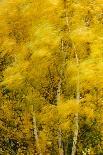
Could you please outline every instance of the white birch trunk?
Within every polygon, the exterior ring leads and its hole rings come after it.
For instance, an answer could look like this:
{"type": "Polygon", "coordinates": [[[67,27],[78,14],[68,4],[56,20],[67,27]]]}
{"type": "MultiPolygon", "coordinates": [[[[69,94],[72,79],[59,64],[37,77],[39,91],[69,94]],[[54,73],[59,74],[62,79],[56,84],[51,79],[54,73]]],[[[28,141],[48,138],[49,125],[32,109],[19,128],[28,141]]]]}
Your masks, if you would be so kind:
{"type": "MultiPolygon", "coordinates": [[[[76,153],[77,148],[75,147],[77,146],[78,132],[79,125],[78,124],[79,120],[78,115],[78,111],[75,115],[74,120],[74,127],[75,125],[74,131],[73,142],[72,151],[71,155],[75,155],[76,153]]],[[[79,82],[80,84],[79,77],[79,61],[78,56],[76,52],[75,45],[74,47],[76,60],[77,70],[78,68],[77,73],[77,84],[76,89],[77,87],[77,92],[76,96],[77,104],[78,105],[80,101],[80,93],[79,82]]],[[[68,12],[67,7],[67,1],[66,0],[64,1],[65,3],[65,10],[66,20],[66,24],[69,30],[69,22],[68,15],[67,10],[68,12]]]]}
{"type": "MultiPolygon", "coordinates": [[[[57,96],[57,103],[58,105],[61,101],[61,92],[62,78],[64,68],[65,62],[64,61],[66,60],[63,60],[60,72],[59,82],[58,83],[57,96]]],[[[58,137],[58,141],[59,151],[59,155],[64,155],[63,149],[62,140],[61,130],[59,127],[58,137]]],[[[63,48],[64,44],[62,39],[61,41],[61,51],[64,56],[63,51],[64,53],[64,46],[63,48]]]]}
{"type": "Polygon", "coordinates": [[[63,147],[62,143],[62,139],[60,138],[62,138],[61,133],[61,129],[59,129],[59,133],[58,137],[59,137],[58,141],[59,147],[59,155],[64,155],[63,147]]]}
{"type": "Polygon", "coordinates": [[[40,155],[42,155],[40,146],[39,141],[39,139],[37,129],[36,119],[34,109],[32,104],[32,111],[33,125],[33,130],[35,138],[37,150],[39,154],[40,155]]]}
{"type": "MultiPolygon", "coordinates": [[[[78,112],[75,114],[74,121],[74,125],[75,129],[74,127],[74,133],[73,142],[72,151],[71,155],[75,155],[77,150],[77,146],[78,134],[79,125],[78,124],[79,121],[78,112]]],[[[79,82],[80,84],[79,75],[79,60],[76,52],[75,54],[76,58],[77,72],[77,93],[76,97],[77,103],[76,102],[77,106],[78,107],[80,100],[80,93],[79,82]]]]}
{"type": "MultiPolygon", "coordinates": [[[[61,101],[60,96],[61,98],[61,91],[62,79],[65,65],[66,53],[64,50],[64,42],[65,41],[61,40],[61,51],[63,55],[63,61],[61,66],[60,77],[58,84],[57,97],[57,103],[58,105],[61,101]]],[[[64,155],[63,147],[62,140],[61,129],[59,128],[58,138],[59,136],[58,140],[59,150],[59,155],[64,155]]],[[[66,15],[65,21],[67,26],[69,25],[68,19],[67,12],[66,8],[64,8],[66,15]]],[[[63,2],[66,3],[66,1],[63,2]]]]}
{"type": "MultiPolygon", "coordinates": [[[[59,151],[59,155],[63,155],[64,154],[63,151],[62,140],[61,129],[59,127],[58,136],[58,141],[59,151]]],[[[58,84],[57,97],[57,103],[58,105],[61,101],[60,97],[61,89],[61,84],[62,82],[60,77],[60,80],[58,84]]]]}

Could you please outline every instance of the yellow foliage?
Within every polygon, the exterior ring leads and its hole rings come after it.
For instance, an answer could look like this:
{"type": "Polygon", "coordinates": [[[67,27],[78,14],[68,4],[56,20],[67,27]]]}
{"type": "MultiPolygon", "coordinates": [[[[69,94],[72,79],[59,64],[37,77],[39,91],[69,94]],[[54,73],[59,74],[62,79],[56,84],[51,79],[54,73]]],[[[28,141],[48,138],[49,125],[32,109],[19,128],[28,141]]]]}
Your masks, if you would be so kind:
{"type": "MultiPolygon", "coordinates": [[[[34,106],[34,110],[36,114],[36,119],[37,136],[39,140],[41,150],[43,154],[52,154],[51,150],[54,150],[55,154],[58,154],[58,132],[61,128],[61,140],[63,140],[63,145],[69,146],[69,144],[73,138],[71,131],[75,132],[75,114],[80,114],[80,120],[76,122],[79,126],[79,134],[77,142],[77,154],[81,154],[86,140],[88,140],[87,147],[91,146],[100,141],[100,139],[92,139],[96,136],[100,137],[102,132],[102,127],[99,129],[102,123],[103,113],[101,109],[102,105],[103,75],[103,36],[102,23],[103,4],[102,0],[80,0],[76,1],[68,0],[63,1],[55,0],[3,0],[0,3],[0,52],[0,71],[1,91],[0,96],[2,100],[0,104],[2,113],[2,121],[0,122],[0,126],[2,129],[2,143],[6,142],[6,137],[13,138],[20,142],[20,147],[24,141],[28,145],[24,153],[29,153],[28,149],[30,149],[31,154],[36,154],[39,150],[34,133],[32,132],[33,128],[32,112],[30,108],[31,104],[34,106]],[[60,78],[62,79],[60,94],[60,102],[55,105],[57,101],[57,96],[58,86],[60,78]],[[80,88],[77,89],[80,93],[80,103],[78,103],[76,98],[77,82],[78,78],[80,83],[80,88]],[[91,126],[90,131],[91,137],[89,137],[89,131],[81,128],[83,128],[87,122],[87,130],[91,123],[94,122],[93,127],[91,126]],[[11,123],[6,124],[11,127],[4,127],[5,119],[11,123]],[[77,53],[79,61],[77,66],[75,51],[77,53]],[[61,40],[64,42],[63,47],[61,47],[61,40]],[[8,135],[4,135],[6,130],[8,135]],[[80,75],[77,77],[78,70],[80,75]],[[60,75],[63,70],[63,76],[60,75]],[[86,122],[83,121],[86,117],[86,122]],[[70,141],[67,140],[70,136],[70,141]],[[81,140],[84,140],[83,145],[81,140]],[[99,133],[99,136],[95,135],[99,133]]],[[[18,154],[22,154],[22,148],[18,149],[18,154]]],[[[11,146],[8,148],[13,150],[11,146]]]]}
{"type": "Polygon", "coordinates": [[[92,53],[91,54],[93,58],[97,59],[99,59],[97,58],[102,59],[102,57],[103,51],[102,53],[103,49],[103,38],[101,37],[102,38],[98,37],[96,40],[95,39],[91,45],[91,49],[92,53]]]}
{"type": "Polygon", "coordinates": [[[17,74],[10,75],[10,76],[5,78],[5,81],[2,82],[2,85],[6,85],[10,88],[19,88],[21,84],[22,86],[23,82],[23,75],[22,77],[20,73],[15,73],[17,74]]]}
{"type": "Polygon", "coordinates": [[[103,7],[103,3],[102,0],[95,0],[96,4],[100,6],[101,7],[103,7]]]}
{"type": "Polygon", "coordinates": [[[43,57],[49,56],[50,58],[50,52],[46,49],[38,49],[40,50],[35,50],[32,56],[32,60],[34,56],[34,59],[36,57],[40,57],[38,58],[43,57]]]}
{"type": "Polygon", "coordinates": [[[68,120],[63,122],[63,123],[60,124],[60,127],[63,132],[65,131],[69,131],[71,128],[70,120],[68,118],[68,120]]]}
{"type": "Polygon", "coordinates": [[[58,111],[61,118],[67,118],[68,115],[69,117],[69,115],[77,113],[79,110],[79,105],[78,105],[76,100],[69,100],[66,102],[62,103],[58,105],[58,111]]]}
{"type": "Polygon", "coordinates": [[[60,0],[49,0],[53,5],[57,5],[59,1],[60,0]]]}
{"type": "Polygon", "coordinates": [[[87,28],[88,27],[82,27],[78,26],[80,27],[75,30],[71,32],[70,36],[73,41],[78,43],[83,42],[92,42],[95,38],[95,34],[92,30],[87,28]]]}
{"type": "Polygon", "coordinates": [[[7,118],[7,119],[11,119],[13,115],[12,110],[12,104],[10,102],[6,102],[6,100],[4,105],[2,105],[1,109],[3,110],[4,114],[7,118]]]}
{"type": "Polygon", "coordinates": [[[94,119],[94,115],[95,117],[93,109],[89,107],[86,106],[81,109],[81,114],[86,116],[88,120],[89,119],[94,119]]]}

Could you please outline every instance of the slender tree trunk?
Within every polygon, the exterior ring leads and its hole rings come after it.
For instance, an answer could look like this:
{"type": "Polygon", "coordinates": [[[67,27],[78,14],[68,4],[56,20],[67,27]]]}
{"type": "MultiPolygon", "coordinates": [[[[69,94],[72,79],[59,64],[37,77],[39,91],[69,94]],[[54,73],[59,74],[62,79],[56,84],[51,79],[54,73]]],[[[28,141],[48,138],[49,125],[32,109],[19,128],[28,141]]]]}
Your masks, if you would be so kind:
{"type": "MultiPolygon", "coordinates": [[[[65,40],[61,39],[61,50],[63,57],[63,59],[60,72],[60,78],[58,83],[57,98],[57,103],[58,105],[61,101],[60,96],[61,98],[61,91],[62,81],[64,69],[65,67],[66,53],[64,50],[64,41],[65,40]]],[[[58,139],[59,151],[59,155],[64,155],[64,153],[62,141],[61,129],[59,127],[58,139]]],[[[66,16],[66,17],[65,21],[67,26],[68,26],[68,20],[66,6],[66,0],[64,0],[64,8],[66,16]]]]}
{"type": "MultiPolygon", "coordinates": [[[[63,155],[64,154],[63,151],[62,140],[61,129],[59,127],[58,136],[58,141],[59,151],[59,155],[63,155]]],[[[57,97],[57,103],[60,103],[61,101],[60,97],[61,89],[61,77],[60,80],[58,84],[57,97]]]]}
{"type": "MultiPolygon", "coordinates": [[[[79,123],[78,111],[75,115],[74,120],[74,125],[75,129],[74,127],[74,133],[73,142],[72,151],[71,155],[75,155],[77,150],[77,146],[78,134],[78,127],[79,129],[78,121],[79,123]]],[[[77,72],[77,93],[76,97],[77,103],[76,104],[78,105],[80,101],[80,93],[79,82],[80,84],[79,75],[79,61],[76,51],[75,54],[76,58],[77,72]]]]}
{"type": "MultiPolygon", "coordinates": [[[[79,128],[78,124],[79,120],[78,115],[78,111],[75,115],[74,120],[74,127],[75,125],[74,131],[73,142],[72,151],[71,155],[75,155],[77,150],[76,146],[77,146],[78,131],[78,126],[79,128]]],[[[78,56],[75,49],[75,45],[74,47],[76,60],[77,70],[77,84],[76,89],[77,87],[77,92],[76,96],[77,104],[78,105],[80,101],[80,93],[79,82],[80,84],[79,77],[79,61],[78,56]]],[[[65,21],[68,28],[68,34],[70,29],[69,25],[68,10],[68,4],[67,0],[64,0],[64,5],[65,17],[65,21]]]]}
{"type": "Polygon", "coordinates": [[[36,119],[33,105],[32,106],[32,111],[33,125],[33,130],[35,138],[37,150],[39,155],[42,155],[40,146],[39,141],[39,139],[37,129],[36,119]]]}
{"type": "Polygon", "coordinates": [[[64,155],[67,155],[68,141],[69,140],[65,140],[63,143],[63,145],[64,155]]]}
{"type": "Polygon", "coordinates": [[[59,136],[58,140],[59,150],[59,155],[64,155],[63,147],[62,140],[61,129],[59,129],[58,138],[59,136]]]}
{"type": "MultiPolygon", "coordinates": [[[[77,143],[78,133],[78,126],[79,128],[78,123],[79,119],[78,118],[78,111],[75,115],[74,120],[74,127],[75,125],[74,131],[73,142],[72,151],[71,155],[75,155],[76,153],[77,148],[76,150],[77,143]]],[[[77,87],[76,85],[77,89],[77,96],[76,94],[77,106],[79,104],[80,98],[80,93],[79,82],[80,84],[79,79],[79,61],[78,56],[76,52],[76,50],[75,50],[76,64],[78,69],[77,72],[78,72],[77,75],[77,87]]],[[[69,25],[68,10],[68,4],[67,0],[64,0],[64,4],[65,18],[65,22],[67,26],[68,30],[68,34],[69,36],[69,32],[70,28],[69,25]]],[[[63,52],[63,47],[62,50],[63,52]]],[[[64,63],[65,65],[65,62],[64,63]]]]}
{"type": "MultiPolygon", "coordinates": [[[[78,111],[75,115],[74,120],[74,127],[75,125],[74,131],[73,142],[72,151],[71,155],[75,155],[76,153],[77,147],[76,149],[77,144],[78,132],[78,126],[79,128],[78,123],[79,119],[78,118],[78,111]]],[[[76,52],[76,49],[75,51],[76,62],[77,68],[78,69],[77,72],[78,72],[77,75],[77,87],[76,85],[77,91],[76,99],[77,101],[77,106],[79,104],[80,96],[79,81],[79,61],[78,56],[76,52]]],[[[65,21],[68,28],[68,34],[70,29],[69,24],[68,11],[68,7],[67,0],[64,0],[64,4],[65,16],[65,21]]]]}
{"type": "MultiPolygon", "coordinates": [[[[62,140],[61,129],[59,127],[58,136],[58,141],[59,151],[59,155],[63,155],[64,154],[63,151],[62,140]]],[[[60,79],[58,83],[57,97],[57,103],[58,105],[61,101],[60,97],[61,99],[61,88],[62,80],[60,76],[60,79]]]]}
{"type": "MultiPolygon", "coordinates": [[[[57,103],[58,105],[61,101],[61,89],[62,83],[62,79],[64,68],[65,63],[65,59],[63,56],[63,61],[61,67],[59,79],[57,93],[57,103]]],[[[59,155],[64,155],[63,148],[62,139],[61,130],[59,127],[58,137],[58,141],[59,151],[59,155]]],[[[64,57],[64,52],[63,54],[64,50],[64,43],[62,39],[61,42],[61,51],[64,57]]]]}

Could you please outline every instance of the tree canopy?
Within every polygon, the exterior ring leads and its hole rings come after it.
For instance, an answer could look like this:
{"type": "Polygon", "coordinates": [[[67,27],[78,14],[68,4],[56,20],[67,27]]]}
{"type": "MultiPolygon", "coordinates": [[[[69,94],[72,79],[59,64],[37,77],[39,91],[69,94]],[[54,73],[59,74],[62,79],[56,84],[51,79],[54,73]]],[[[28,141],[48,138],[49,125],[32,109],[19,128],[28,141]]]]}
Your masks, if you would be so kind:
{"type": "Polygon", "coordinates": [[[0,3],[0,100],[0,151],[0,155],[88,155],[103,155],[103,67],[103,4],[102,0],[34,0],[2,0],[0,3]]]}

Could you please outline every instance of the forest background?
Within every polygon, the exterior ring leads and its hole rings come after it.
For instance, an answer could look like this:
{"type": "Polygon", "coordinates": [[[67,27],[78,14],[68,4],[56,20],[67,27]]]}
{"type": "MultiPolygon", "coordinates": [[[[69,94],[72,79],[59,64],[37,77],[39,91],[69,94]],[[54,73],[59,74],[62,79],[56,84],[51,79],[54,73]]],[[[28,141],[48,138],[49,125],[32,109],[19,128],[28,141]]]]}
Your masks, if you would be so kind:
{"type": "Polygon", "coordinates": [[[0,155],[103,155],[103,67],[103,0],[13,0],[1,0],[0,3],[0,133],[0,155]]]}

